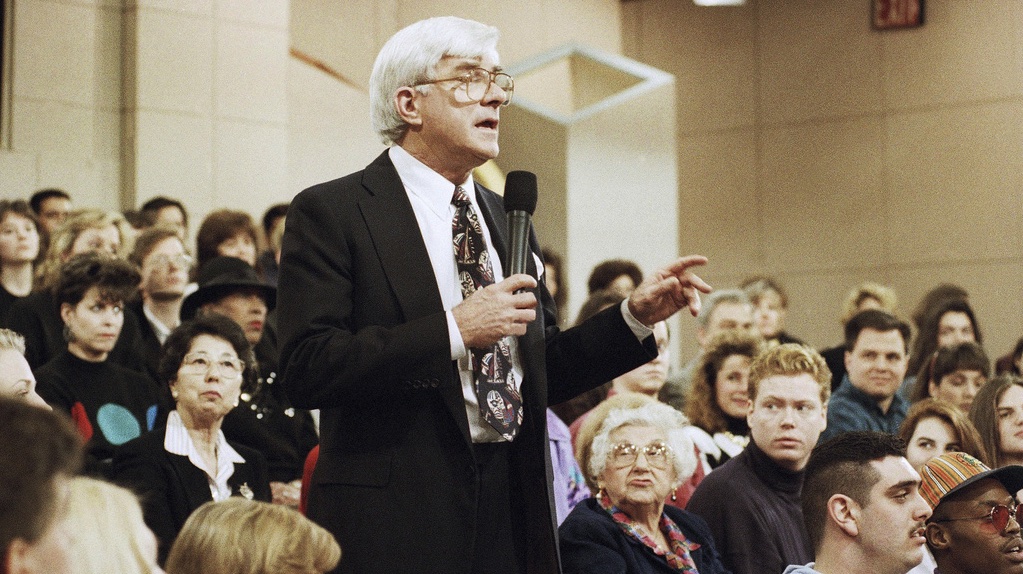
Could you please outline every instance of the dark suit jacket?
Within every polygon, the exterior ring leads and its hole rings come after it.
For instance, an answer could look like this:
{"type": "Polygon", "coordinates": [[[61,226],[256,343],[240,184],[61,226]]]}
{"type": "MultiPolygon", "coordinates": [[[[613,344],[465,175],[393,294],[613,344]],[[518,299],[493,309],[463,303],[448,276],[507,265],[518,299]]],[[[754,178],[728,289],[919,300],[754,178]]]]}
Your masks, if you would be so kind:
{"type": "MultiPolygon", "coordinates": [[[[561,547],[565,574],[669,574],[678,572],[666,560],[634,538],[627,535],[594,498],[582,502],[575,507],[560,527],[561,547]]],[[[700,548],[690,552],[699,574],[728,574],[728,570],[722,564],[709,529],[705,521],[695,514],[666,505],[663,512],[676,523],[689,541],[700,544],[700,548]]]]}
{"type": "MultiPolygon", "coordinates": [[[[292,201],[285,231],[278,300],[284,383],[295,406],[321,409],[321,449],[310,495],[308,515],[334,533],[343,549],[342,572],[374,573],[431,572],[450,574],[467,572],[473,554],[478,478],[457,368],[451,359],[445,314],[426,247],[403,185],[386,152],[363,171],[305,190],[292,201]]],[[[511,449],[512,495],[517,513],[512,523],[521,527],[529,572],[555,573],[559,570],[551,489],[545,409],[549,403],[558,403],[648,361],[656,353],[651,337],[641,345],[615,307],[577,328],[558,332],[550,296],[542,286],[538,291],[538,317],[518,341],[523,364],[524,421],[511,449]]],[[[505,254],[508,231],[500,197],[477,185],[477,197],[498,254],[505,254]]],[[[540,252],[534,237],[531,250],[540,252]]]]}
{"type": "MultiPolygon", "coordinates": [[[[187,457],[170,453],[164,447],[166,427],[162,427],[121,445],[113,458],[112,479],[140,494],[146,523],[153,531],[159,542],[159,560],[162,565],[171,546],[190,514],[205,502],[213,501],[207,477],[203,471],[193,465],[187,457]]],[[[256,451],[235,443],[228,443],[245,459],[246,463],[236,463],[233,474],[228,482],[236,496],[244,483],[252,491],[256,500],[271,502],[267,465],[262,455],[256,451]]]]}

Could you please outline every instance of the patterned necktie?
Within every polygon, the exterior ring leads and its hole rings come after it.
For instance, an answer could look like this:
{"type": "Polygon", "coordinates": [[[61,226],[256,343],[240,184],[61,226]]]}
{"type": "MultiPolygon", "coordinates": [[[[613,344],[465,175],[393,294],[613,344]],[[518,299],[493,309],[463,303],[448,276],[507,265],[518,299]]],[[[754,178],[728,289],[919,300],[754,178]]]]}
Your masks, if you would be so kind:
{"type": "MultiPolygon", "coordinates": [[[[518,431],[522,417],[522,399],[516,387],[511,367],[510,348],[506,339],[502,339],[487,349],[470,348],[475,389],[481,415],[491,426],[507,440],[512,440],[518,431]]],[[[477,214],[464,190],[459,185],[455,190],[452,200],[456,210],[452,224],[454,252],[462,294],[465,299],[476,291],[494,283],[494,275],[486,243],[477,214]]]]}

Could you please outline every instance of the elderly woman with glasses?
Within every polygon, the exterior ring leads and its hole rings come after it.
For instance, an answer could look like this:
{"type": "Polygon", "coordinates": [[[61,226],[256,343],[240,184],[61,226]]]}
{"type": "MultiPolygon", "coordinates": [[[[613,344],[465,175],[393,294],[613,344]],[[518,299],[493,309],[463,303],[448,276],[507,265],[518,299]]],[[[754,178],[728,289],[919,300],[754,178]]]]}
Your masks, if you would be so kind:
{"type": "Polygon", "coordinates": [[[692,442],[685,435],[686,419],[681,413],[663,404],[651,402],[635,408],[614,409],[608,412],[589,448],[587,469],[598,488],[597,497],[578,504],[559,529],[564,574],[636,574],[660,572],[679,572],[709,574],[727,572],[721,562],[706,523],[696,515],[665,504],[666,498],[695,471],[697,463],[692,442]]]}
{"type": "Polygon", "coordinates": [[[169,413],[166,426],[122,445],[113,460],[113,477],[142,495],[146,522],[159,539],[161,564],[178,533],[191,513],[205,502],[224,500],[232,496],[271,501],[266,460],[257,451],[227,441],[221,429],[224,416],[238,404],[243,380],[254,375],[255,364],[250,345],[242,330],[234,321],[217,314],[209,314],[182,324],[171,333],[165,343],[159,370],[160,379],[167,383],[176,408],[169,413]]]}

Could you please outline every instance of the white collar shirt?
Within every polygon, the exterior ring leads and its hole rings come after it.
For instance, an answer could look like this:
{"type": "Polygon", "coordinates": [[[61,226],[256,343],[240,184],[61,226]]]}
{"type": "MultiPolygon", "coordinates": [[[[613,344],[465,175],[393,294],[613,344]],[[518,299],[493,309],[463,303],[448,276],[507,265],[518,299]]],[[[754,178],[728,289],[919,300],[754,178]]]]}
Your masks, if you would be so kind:
{"type": "Polygon", "coordinates": [[[221,501],[228,498],[233,494],[228,482],[234,471],[234,464],[246,462],[235,449],[229,445],[223,432],[218,430],[217,443],[217,467],[213,469],[207,469],[192,439],[182,421],[178,412],[174,410],[169,413],[167,422],[164,447],[167,452],[182,456],[187,456],[191,463],[204,472],[207,478],[212,496],[214,501],[221,501]]]}

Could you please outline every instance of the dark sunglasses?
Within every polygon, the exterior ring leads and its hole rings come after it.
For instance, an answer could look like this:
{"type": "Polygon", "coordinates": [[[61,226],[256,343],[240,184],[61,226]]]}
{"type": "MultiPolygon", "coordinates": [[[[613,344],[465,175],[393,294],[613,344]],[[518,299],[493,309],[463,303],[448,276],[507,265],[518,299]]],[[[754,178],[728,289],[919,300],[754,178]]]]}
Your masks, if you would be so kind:
{"type": "Polygon", "coordinates": [[[960,518],[949,518],[938,520],[934,520],[931,522],[948,522],[968,520],[986,520],[990,521],[997,531],[1002,532],[1007,526],[1010,518],[1017,519],[1017,516],[1023,518],[1023,504],[1018,504],[1011,508],[1005,505],[999,505],[993,506],[988,514],[980,517],[960,518]]]}

